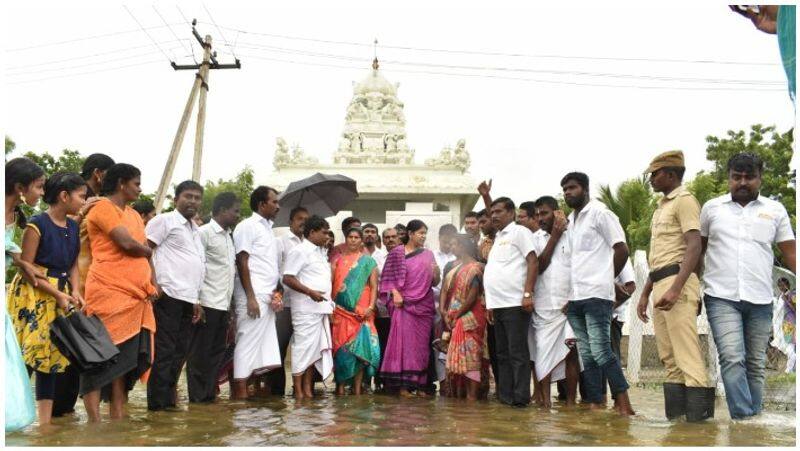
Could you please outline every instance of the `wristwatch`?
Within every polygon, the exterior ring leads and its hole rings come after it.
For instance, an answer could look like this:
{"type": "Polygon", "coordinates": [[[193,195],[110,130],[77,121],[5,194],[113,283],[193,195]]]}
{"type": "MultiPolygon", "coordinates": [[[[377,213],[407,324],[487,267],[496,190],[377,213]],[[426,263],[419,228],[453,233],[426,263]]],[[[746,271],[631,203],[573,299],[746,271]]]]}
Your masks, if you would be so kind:
{"type": "Polygon", "coordinates": [[[528,299],[532,297],[532,293],[528,292],[524,292],[523,297],[524,299],[528,299]]]}

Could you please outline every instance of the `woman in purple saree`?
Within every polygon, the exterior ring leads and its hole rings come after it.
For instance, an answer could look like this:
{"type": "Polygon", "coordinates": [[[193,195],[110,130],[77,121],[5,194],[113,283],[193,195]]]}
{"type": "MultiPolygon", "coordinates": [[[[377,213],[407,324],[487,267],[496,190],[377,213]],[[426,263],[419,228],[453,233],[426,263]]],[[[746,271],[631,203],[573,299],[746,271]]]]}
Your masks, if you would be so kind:
{"type": "Polygon", "coordinates": [[[440,276],[433,253],[423,247],[425,242],[427,227],[422,221],[412,220],[407,227],[407,242],[402,246],[395,247],[388,255],[381,276],[380,293],[382,302],[386,304],[391,317],[391,325],[386,350],[379,374],[388,389],[405,397],[426,384],[431,346],[431,334],[435,311],[434,298],[432,287],[438,284],[440,276]]]}

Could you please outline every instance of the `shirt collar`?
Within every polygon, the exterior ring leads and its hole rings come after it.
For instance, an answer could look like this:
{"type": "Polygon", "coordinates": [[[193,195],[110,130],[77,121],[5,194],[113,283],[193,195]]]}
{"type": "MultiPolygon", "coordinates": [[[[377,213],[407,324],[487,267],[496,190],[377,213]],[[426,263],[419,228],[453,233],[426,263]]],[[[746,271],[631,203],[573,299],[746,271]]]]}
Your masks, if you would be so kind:
{"type": "Polygon", "coordinates": [[[671,200],[675,198],[686,191],[686,187],[683,185],[679,185],[679,186],[663,197],[667,199],[671,200]]]}
{"type": "Polygon", "coordinates": [[[193,221],[190,221],[186,218],[177,210],[173,210],[173,214],[177,217],[181,225],[185,225],[189,223],[191,229],[194,229],[196,226],[193,221]]]}
{"type": "MultiPolygon", "coordinates": [[[[593,199],[590,199],[590,200],[580,211],[581,214],[592,210],[597,207],[597,204],[602,203],[598,201],[593,199]]],[[[575,211],[573,208],[573,211],[569,213],[568,219],[570,223],[574,223],[575,215],[575,211]]]]}
{"type": "MultiPolygon", "coordinates": [[[[722,196],[722,202],[725,203],[733,203],[738,204],[738,203],[734,201],[731,193],[727,193],[722,196]]],[[[748,203],[745,207],[751,205],[751,204],[762,203],[764,202],[764,197],[759,194],[756,199],[748,203]]]]}
{"type": "Polygon", "coordinates": [[[512,221],[501,230],[498,231],[497,234],[502,233],[508,233],[512,231],[513,227],[517,225],[514,221],[512,221]]]}
{"type": "Polygon", "coordinates": [[[260,222],[261,222],[271,229],[273,225],[273,221],[270,220],[262,216],[256,212],[253,212],[251,217],[257,218],[256,219],[260,222]]]}
{"type": "Polygon", "coordinates": [[[212,229],[215,233],[222,233],[226,231],[226,230],[222,228],[222,226],[217,223],[212,217],[209,223],[212,229]]]}

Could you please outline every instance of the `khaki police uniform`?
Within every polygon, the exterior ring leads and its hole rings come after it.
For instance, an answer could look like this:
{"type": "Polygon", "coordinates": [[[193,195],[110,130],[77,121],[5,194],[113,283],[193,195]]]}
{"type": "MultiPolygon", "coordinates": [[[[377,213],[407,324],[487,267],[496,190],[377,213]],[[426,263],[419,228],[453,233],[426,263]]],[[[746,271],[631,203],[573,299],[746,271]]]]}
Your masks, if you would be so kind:
{"type": "MultiPolygon", "coordinates": [[[[684,284],[676,304],[668,311],[653,308],[653,317],[656,341],[659,356],[667,372],[667,382],[684,384],[688,387],[707,387],[707,376],[705,363],[702,353],[696,323],[700,300],[699,278],[693,272],[684,284]]],[[[660,199],[652,218],[651,229],[650,251],[648,261],[651,273],[682,262],[687,248],[683,235],[690,230],[700,230],[700,205],[694,196],[682,185],[660,199]]],[[[682,151],[672,151],[660,155],[654,159],[646,172],[650,173],[664,167],[684,167],[682,151]]],[[[654,305],[672,285],[678,274],[674,274],[654,282],[651,297],[654,305]]]]}

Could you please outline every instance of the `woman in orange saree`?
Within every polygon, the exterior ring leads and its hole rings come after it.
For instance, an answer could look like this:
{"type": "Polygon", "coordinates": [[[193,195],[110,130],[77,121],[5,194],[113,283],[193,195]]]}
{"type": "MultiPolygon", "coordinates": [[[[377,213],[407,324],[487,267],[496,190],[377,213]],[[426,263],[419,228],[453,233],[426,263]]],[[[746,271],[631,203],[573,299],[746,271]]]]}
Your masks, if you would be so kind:
{"type": "Polygon", "coordinates": [[[104,179],[101,193],[104,197],[95,204],[86,219],[93,259],[87,277],[85,287],[86,315],[96,315],[103,323],[120,352],[116,363],[97,371],[81,373],[80,390],[90,421],[99,421],[99,403],[102,395],[111,402],[110,412],[112,418],[123,418],[127,393],[139,378],[146,380],[153,357],[153,335],[156,327],[151,300],[157,297],[156,289],[151,282],[151,269],[148,260],[152,253],[145,240],[144,226],[140,215],[127,204],[137,199],[141,192],[139,169],[127,164],[116,164],[108,169],[104,179]]]}
{"type": "Polygon", "coordinates": [[[469,400],[484,398],[488,392],[488,375],[489,363],[486,336],[486,310],[483,300],[483,287],[482,282],[484,265],[476,260],[478,250],[476,245],[468,235],[463,234],[456,237],[453,249],[457,259],[453,264],[453,268],[447,274],[442,290],[441,314],[450,333],[446,364],[447,376],[451,394],[458,397],[465,397],[469,400]]]}
{"type": "Polygon", "coordinates": [[[332,296],[336,306],[333,315],[333,337],[334,373],[337,395],[344,395],[345,385],[353,385],[354,395],[361,395],[363,376],[374,377],[380,365],[380,349],[377,331],[374,324],[377,294],[377,265],[372,257],[362,252],[362,232],[360,228],[353,228],[346,232],[346,250],[332,264],[333,285],[332,296]]]}

